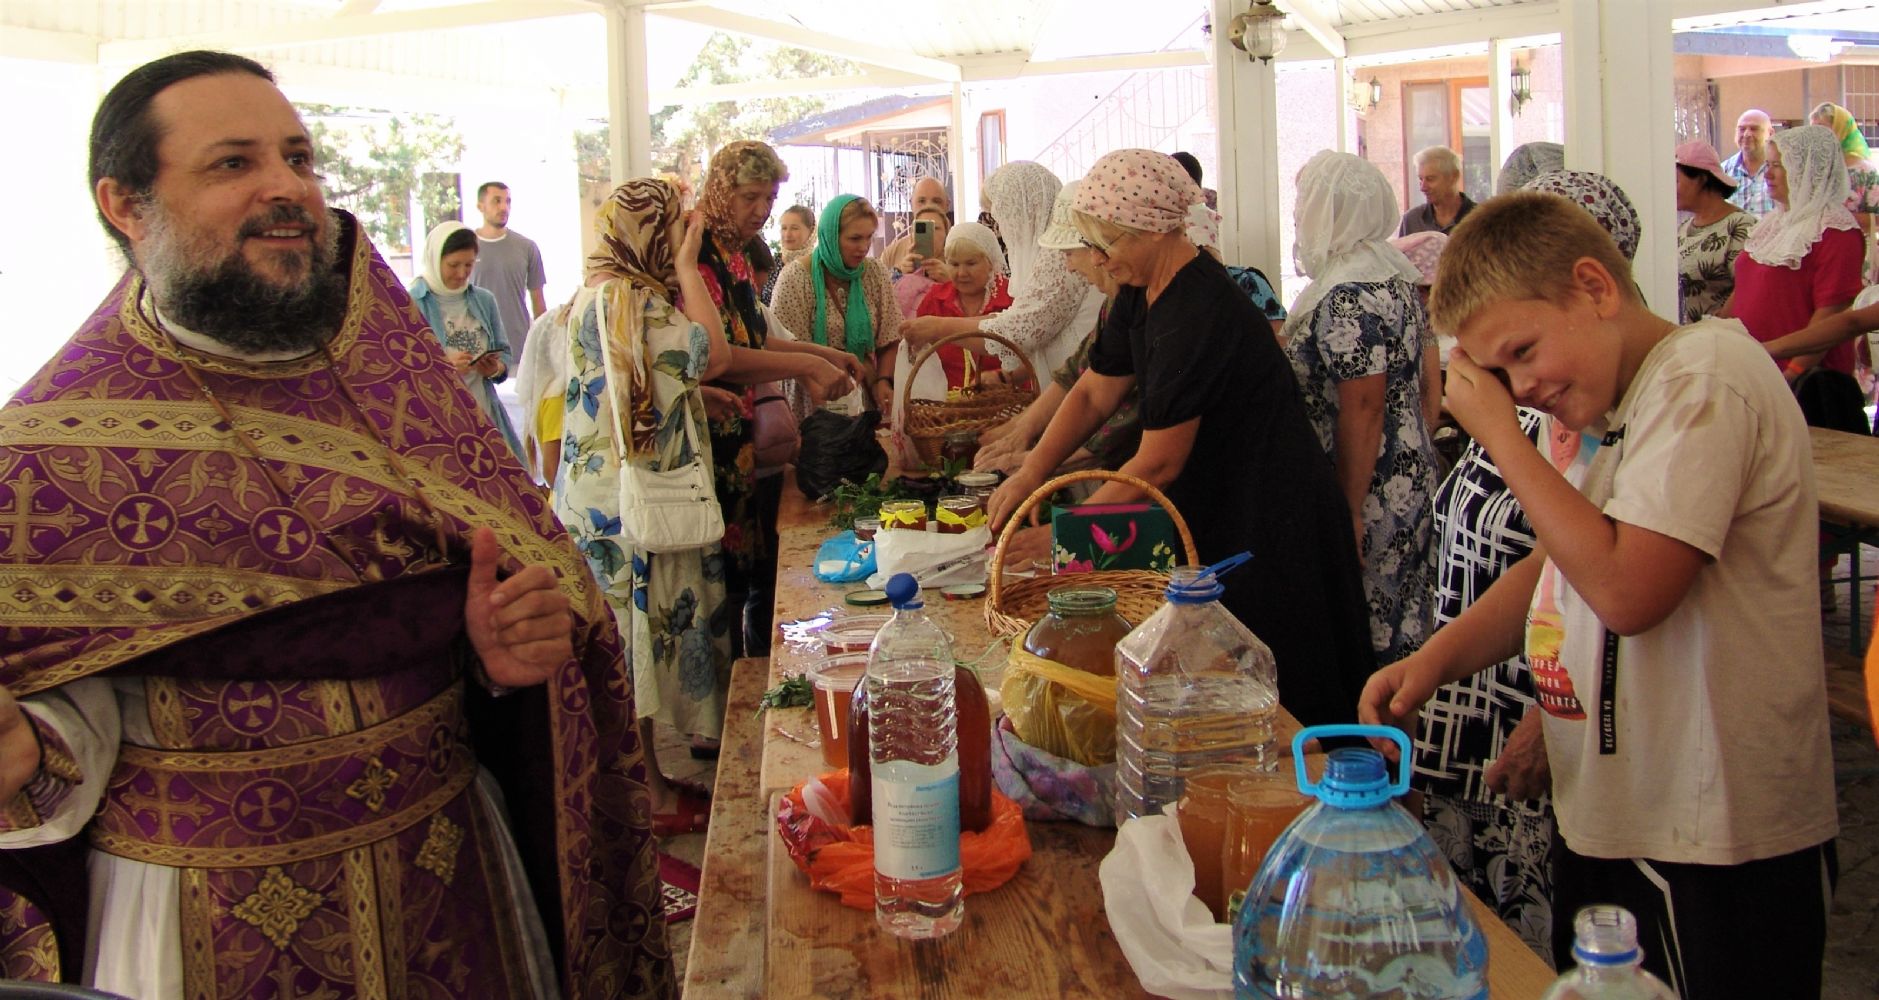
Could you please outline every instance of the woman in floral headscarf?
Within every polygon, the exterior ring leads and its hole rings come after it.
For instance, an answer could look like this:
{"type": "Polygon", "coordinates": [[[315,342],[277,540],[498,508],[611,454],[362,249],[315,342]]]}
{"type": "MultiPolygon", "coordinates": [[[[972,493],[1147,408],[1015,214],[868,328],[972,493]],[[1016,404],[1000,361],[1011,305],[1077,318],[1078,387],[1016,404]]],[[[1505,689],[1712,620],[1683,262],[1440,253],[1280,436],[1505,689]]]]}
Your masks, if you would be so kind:
{"type": "MultiPolygon", "coordinates": [[[[1021,466],[989,501],[988,514],[998,526],[1121,406],[1132,388],[1139,392],[1140,443],[1120,470],[1162,488],[1192,529],[1201,564],[1250,550],[1256,558],[1224,579],[1223,604],[1268,644],[1276,658],[1280,701],[1299,720],[1313,725],[1353,719],[1356,696],[1374,667],[1350,522],[1330,464],[1313,435],[1295,383],[1264,316],[1219,263],[1185,236],[1189,207],[1202,199],[1198,187],[1175,159],[1151,150],[1120,150],[1100,158],[1077,189],[1074,220],[1093,262],[1120,285],[1088,363],[1021,466]]],[[[1138,499],[1135,488],[1111,481],[1090,497],[1095,503],[1138,499]]]]}
{"type": "MultiPolygon", "coordinates": [[[[1055,370],[1072,355],[1094,324],[1103,296],[1072,273],[1060,252],[1042,250],[1037,241],[1049,225],[1052,206],[1063,183],[1045,167],[1031,161],[1014,161],[998,169],[985,182],[984,193],[1007,256],[1012,307],[991,316],[962,318],[929,316],[910,319],[900,331],[912,350],[943,336],[961,332],[993,333],[1012,341],[1028,354],[1027,360],[1040,375],[1055,370]]],[[[1015,370],[1018,359],[994,341],[986,345],[1001,357],[1007,370],[1015,370]]]]}
{"type": "Polygon", "coordinates": [[[601,207],[596,219],[597,245],[585,262],[586,282],[567,309],[568,325],[563,337],[571,383],[563,415],[563,451],[554,491],[556,510],[599,581],[627,644],[651,787],[656,834],[682,832],[697,827],[703,804],[676,795],[653,755],[655,718],[684,734],[717,735],[722,727],[731,648],[727,624],[717,612],[724,600],[723,560],[717,546],[657,555],[630,547],[620,536],[620,463],[633,461],[657,469],[680,466],[711,447],[699,385],[727,370],[731,348],[714,333],[723,322],[704,287],[696,259],[704,239],[700,222],[683,223],[678,190],[663,180],[643,179],[624,182],[601,207]]]}
{"type": "MultiPolygon", "coordinates": [[[[1736,260],[1736,286],[1720,314],[1741,320],[1756,340],[1766,342],[1803,328],[1845,309],[1862,290],[1863,238],[1856,221],[1845,206],[1849,190],[1841,142],[1828,127],[1811,125],[1777,132],[1769,143],[1767,176],[1770,193],[1780,207],[1762,218],[1736,260]]],[[[1817,365],[1851,376],[1854,369],[1854,344],[1846,341],[1822,354],[1797,357],[1786,363],[1791,380],[1817,365]]]]}
{"type": "Polygon", "coordinates": [[[758,141],[729,143],[711,158],[701,192],[699,212],[709,230],[698,260],[704,287],[722,317],[722,335],[732,348],[732,362],[723,378],[708,388],[734,404],[712,412],[711,426],[717,494],[726,527],[723,543],[728,613],[733,616],[734,651],[740,656],[768,649],[768,628],[763,625],[775,560],[767,540],[774,532],[775,501],[780,495],[780,479],[772,484],[768,496],[759,496],[755,464],[751,386],[775,379],[797,378],[815,401],[846,394],[850,380],[862,377],[862,365],[840,349],[813,343],[804,329],[798,338],[773,337],[744,247],[767,223],[780,185],[789,172],[773,149],[758,141]]]}
{"type": "Polygon", "coordinates": [[[1429,592],[1433,570],[1430,496],[1435,489],[1438,461],[1423,411],[1422,363],[1430,335],[1427,317],[1414,287],[1421,273],[1387,241],[1399,220],[1394,192],[1376,167],[1351,154],[1321,151],[1299,171],[1294,258],[1301,272],[1314,279],[1294,305],[1283,332],[1286,350],[1322,447],[1335,463],[1360,549],[1371,619],[1370,640],[1380,663],[1391,663],[1418,649],[1430,630],[1429,592]]]}
{"type": "Polygon", "coordinates": [[[1814,109],[1810,117],[1810,123],[1830,128],[1839,141],[1846,166],[1851,193],[1846,205],[1859,225],[1866,243],[1868,263],[1866,274],[1874,274],[1873,242],[1875,230],[1875,219],[1879,214],[1879,168],[1872,162],[1870,149],[1857,121],[1847,109],[1826,101],[1814,109]]]}

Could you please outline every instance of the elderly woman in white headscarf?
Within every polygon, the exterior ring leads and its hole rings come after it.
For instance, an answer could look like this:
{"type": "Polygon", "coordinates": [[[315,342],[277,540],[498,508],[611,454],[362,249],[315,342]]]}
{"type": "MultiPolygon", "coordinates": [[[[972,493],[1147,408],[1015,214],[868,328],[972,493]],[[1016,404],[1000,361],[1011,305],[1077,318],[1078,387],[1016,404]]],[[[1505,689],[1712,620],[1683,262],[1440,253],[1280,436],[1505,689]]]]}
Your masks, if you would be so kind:
{"type": "MultiPolygon", "coordinates": [[[[1007,311],[983,318],[917,317],[904,323],[900,333],[913,349],[946,335],[964,332],[994,333],[1016,343],[1039,374],[1053,371],[1073,354],[1083,338],[1094,326],[1102,295],[1072,273],[1059,252],[1042,250],[1037,241],[1048,226],[1053,203],[1063,183],[1045,167],[1031,161],[1014,161],[998,169],[985,181],[984,194],[1007,251],[1010,274],[1009,289],[1014,303],[1007,311]]],[[[988,345],[1011,367],[1019,359],[1007,357],[1006,349],[994,342],[988,345]]]]}
{"type": "Polygon", "coordinates": [[[1495,194],[1500,195],[1520,190],[1539,175],[1565,169],[1565,150],[1562,144],[1551,142],[1529,142],[1516,147],[1505,160],[1496,181],[1495,194]]]}
{"type": "Polygon", "coordinates": [[[1404,254],[1387,243],[1399,219],[1393,189],[1375,166],[1351,154],[1322,151],[1308,161],[1297,178],[1295,264],[1313,280],[1295,303],[1282,335],[1320,445],[1334,461],[1361,555],[1371,619],[1371,642],[1380,663],[1392,663],[1419,648],[1431,629],[1429,595],[1433,567],[1431,498],[1436,484],[1437,459],[1422,407],[1422,364],[1430,324],[1414,286],[1421,274],[1404,254]]]}
{"type": "MultiPolygon", "coordinates": [[[[1177,161],[1156,151],[1115,151],[1098,160],[1076,190],[1073,219],[1092,261],[1120,286],[1083,371],[1021,466],[989,501],[988,512],[997,526],[1120,408],[1132,389],[1139,393],[1140,442],[1120,470],[1161,488],[1193,529],[1197,562],[1210,563],[1247,550],[1257,558],[1224,579],[1223,604],[1265,641],[1276,656],[1280,701],[1300,722],[1327,723],[1352,719],[1356,695],[1373,669],[1358,562],[1333,470],[1314,437],[1291,374],[1262,313],[1214,258],[1199,251],[1186,235],[1188,209],[1202,198],[1198,187],[1177,161]]],[[[1092,495],[1095,503],[1137,499],[1135,487],[1111,481],[1092,495]]]]}
{"type": "MultiPolygon", "coordinates": [[[[990,317],[1013,304],[1008,291],[1007,262],[996,235],[987,226],[968,221],[950,230],[943,250],[949,280],[932,284],[920,300],[915,315],[976,320],[990,317]]],[[[966,385],[980,365],[967,363],[967,359],[989,361],[991,368],[999,367],[997,360],[981,356],[981,341],[946,344],[918,372],[912,369],[913,351],[899,351],[894,361],[894,385],[905,386],[910,377],[913,381],[912,399],[946,399],[948,390],[966,385]]],[[[897,429],[903,426],[904,408],[901,393],[893,398],[893,425],[897,429]]]]}
{"type": "MultiPolygon", "coordinates": [[[[1720,314],[1739,319],[1759,342],[1771,341],[1843,311],[1862,290],[1863,236],[1847,205],[1849,184],[1840,142],[1828,127],[1812,125],[1777,132],[1768,144],[1767,184],[1779,208],[1763,217],[1735,260],[1735,288],[1720,314]]],[[[1791,358],[1786,369],[1792,379],[1816,365],[1851,375],[1854,367],[1854,344],[1848,340],[1823,353],[1791,358]]]]}

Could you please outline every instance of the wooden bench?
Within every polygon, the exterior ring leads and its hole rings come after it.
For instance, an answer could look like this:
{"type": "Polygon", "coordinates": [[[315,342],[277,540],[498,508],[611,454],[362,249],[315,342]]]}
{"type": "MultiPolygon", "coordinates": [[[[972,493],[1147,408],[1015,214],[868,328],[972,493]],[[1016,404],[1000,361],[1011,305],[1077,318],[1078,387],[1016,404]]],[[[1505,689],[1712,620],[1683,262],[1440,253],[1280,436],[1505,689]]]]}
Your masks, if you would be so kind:
{"type": "Polygon", "coordinates": [[[1851,653],[1836,649],[1827,649],[1824,656],[1828,706],[1832,716],[1871,730],[1873,725],[1865,684],[1863,659],[1851,653]]]}

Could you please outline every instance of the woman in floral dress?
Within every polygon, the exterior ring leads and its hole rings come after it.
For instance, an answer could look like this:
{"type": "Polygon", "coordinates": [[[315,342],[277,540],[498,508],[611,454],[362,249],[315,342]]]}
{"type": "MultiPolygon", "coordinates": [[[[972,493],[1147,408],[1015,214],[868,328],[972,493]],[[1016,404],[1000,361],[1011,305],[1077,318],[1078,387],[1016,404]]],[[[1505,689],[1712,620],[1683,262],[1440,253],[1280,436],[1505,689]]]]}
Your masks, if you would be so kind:
{"type": "Polygon", "coordinates": [[[1387,243],[1399,219],[1394,192],[1376,167],[1350,154],[1320,151],[1298,175],[1296,263],[1313,280],[1295,304],[1281,334],[1311,420],[1325,451],[1332,457],[1352,515],[1371,618],[1371,642],[1379,665],[1390,664],[1419,648],[1431,629],[1430,596],[1433,572],[1431,498],[1436,485],[1437,458],[1423,413],[1421,372],[1428,321],[1414,286],[1421,274],[1403,254],[1387,243]]]}
{"type": "Polygon", "coordinates": [[[701,279],[697,262],[703,226],[683,227],[678,190],[664,180],[640,179],[617,187],[597,216],[598,245],[586,262],[587,281],[569,308],[569,356],[562,459],[555,486],[556,511],[592,568],[626,638],[654,802],[656,833],[683,832],[696,820],[672,809],[677,797],[657,765],[651,729],[655,719],[685,734],[715,736],[721,731],[731,650],[728,622],[715,611],[724,603],[724,564],[718,545],[657,555],[633,548],[621,536],[620,462],[641,462],[656,470],[683,466],[698,452],[711,455],[698,383],[721,373],[731,360],[728,343],[710,334],[721,322],[701,279]]]}

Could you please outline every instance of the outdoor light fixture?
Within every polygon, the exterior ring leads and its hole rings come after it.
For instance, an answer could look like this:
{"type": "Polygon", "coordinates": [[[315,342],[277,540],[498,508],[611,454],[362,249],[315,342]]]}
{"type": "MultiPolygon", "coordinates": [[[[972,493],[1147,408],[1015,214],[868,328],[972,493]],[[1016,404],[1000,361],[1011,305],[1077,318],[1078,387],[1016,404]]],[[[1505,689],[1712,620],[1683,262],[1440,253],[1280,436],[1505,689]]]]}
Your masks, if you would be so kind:
{"type": "Polygon", "coordinates": [[[1352,109],[1360,113],[1366,113],[1380,103],[1383,89],[1380,81],[1373,77],[1367,84],[1361,83],[1353,76],[1347,83],[1347,99],[1352,109]]]}
{"type": "Polygon", "coordinates": [[[1286,45],[1288,38],[1283,28],[1284,12],[1276,8],[1271,0],[1255,0],[1249,10],[1234,17],[1229,27],[1228,38],[1235,47],[1248,54],[1249,58],[1267,62],[1282,52],[1286,45]]]}
{"type": "Polygon", "coordinates": [[[1510,99],[1512,114],[1519,115],[1524,104],[1531,100],[1531,71],[1527,66],[1515,65],[1510,72],[1510,99]]]}

